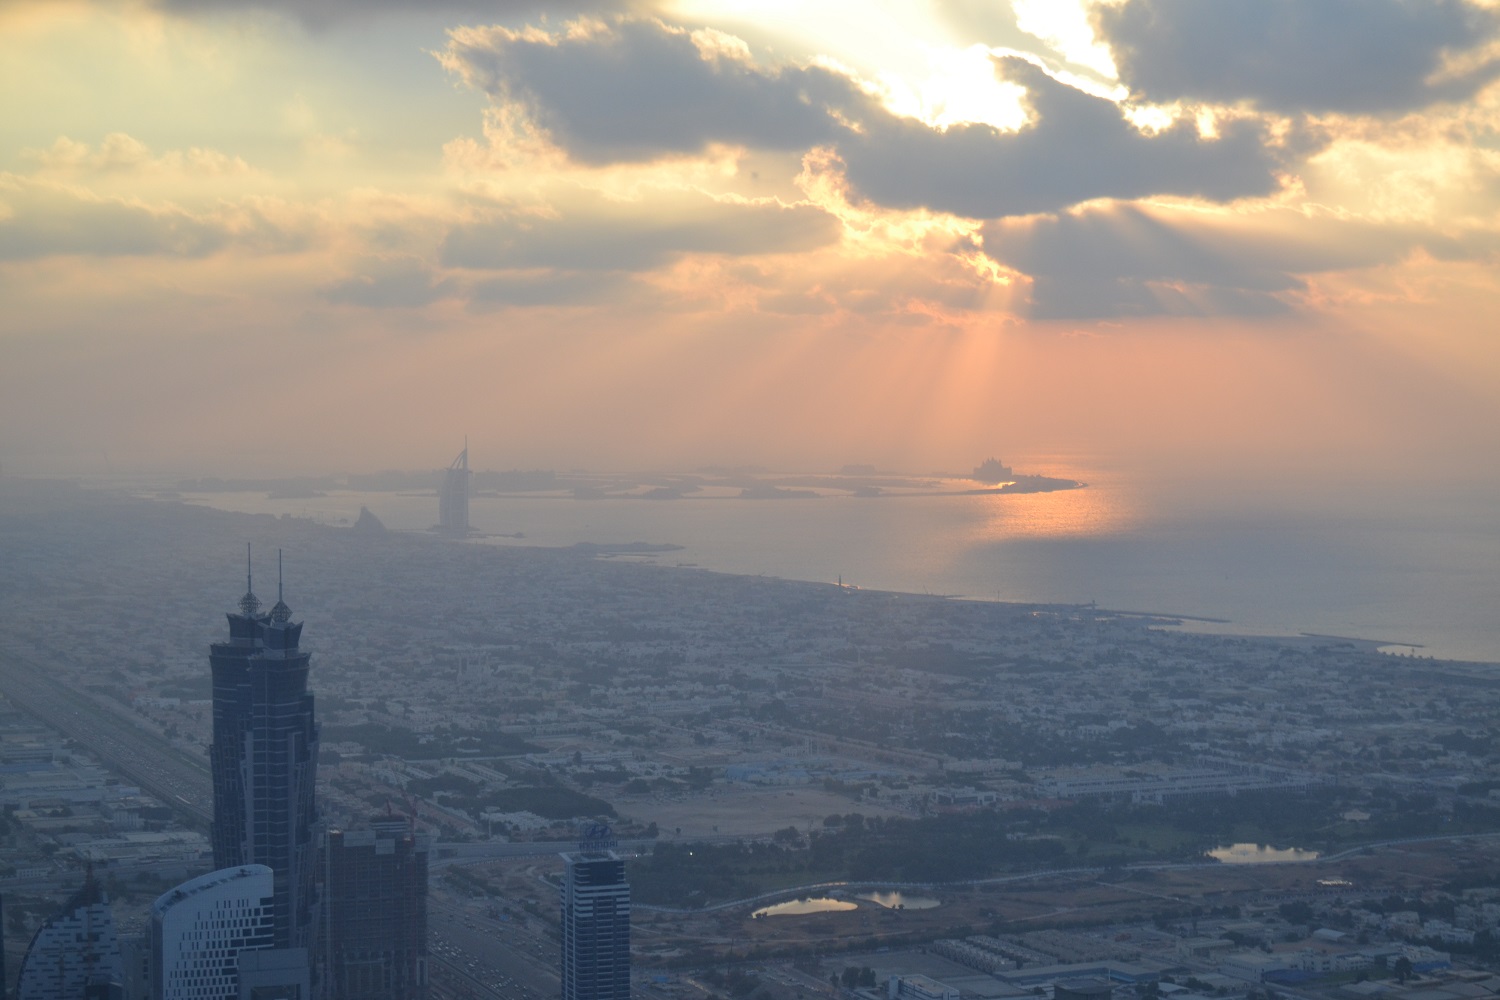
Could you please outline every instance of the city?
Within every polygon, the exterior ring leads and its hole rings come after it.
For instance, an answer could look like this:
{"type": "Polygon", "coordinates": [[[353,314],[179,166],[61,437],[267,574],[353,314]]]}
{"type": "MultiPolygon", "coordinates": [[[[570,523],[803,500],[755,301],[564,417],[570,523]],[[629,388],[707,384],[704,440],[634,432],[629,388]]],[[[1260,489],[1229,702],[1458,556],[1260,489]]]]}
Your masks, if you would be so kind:
{"type": "Polygon", "coordinates": [[[498,549],[423,533],[368,533],[33,482],[5,480],[7,632],[0,686],[11,706],[5,739],[7,968],[18,968],[27,931],[91,872],[113,898],[123,940],[145,927],[144,902],[210,869],[206,819],[217,811],[206,748],[218,741],[206,651],[217,617],[241,601],[232,552],[242,538],[259,554],[255,588],[268,589],[265,552],[288,556],[268,625],[306,621],[301,653],[318,715],[317,813],[349,851],[356,843],[431,869],[424,915],[396,922],[428,933],[407,943],[430,967],[433,996],[529,998],[555,996],[565,931],[555,917],[564,859],[590,825],[606,827],[627,867],[633,995],[665,998],[821,995],[899,984],[905,995],[1021,996],[1083,982],[1184,996],[1347,991],[1366,983],[1394,996],[1470,997],[1488,973],[1500,916],[1500,759],[1492,742],[1498,690],[1483,666],[1381,654],[1355,639],[1242,639],[1172,631],[1169,621],[1090,608],[1010,605],[884,593],[591,558],[572,550],[498,549]]]}
{"type": "Polygon", "coordinates": [[[1500,0],[0,0],[0,1000],[1500,1000],[1500,0]]]}

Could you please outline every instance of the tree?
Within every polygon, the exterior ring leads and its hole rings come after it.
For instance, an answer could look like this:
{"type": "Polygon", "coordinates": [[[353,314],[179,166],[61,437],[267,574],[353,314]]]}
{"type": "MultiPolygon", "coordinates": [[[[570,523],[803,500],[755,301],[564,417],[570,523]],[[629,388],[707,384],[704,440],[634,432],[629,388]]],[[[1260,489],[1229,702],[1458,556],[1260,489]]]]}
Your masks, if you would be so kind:
{"type": "Polygon", "coordinates": [[[1399,983],[1404,984],[1413,973],[1413,965],[1410,959],[1403,955],[1396,960],[1393,967],[1393,971],[1397,978],[1399,983]]]}

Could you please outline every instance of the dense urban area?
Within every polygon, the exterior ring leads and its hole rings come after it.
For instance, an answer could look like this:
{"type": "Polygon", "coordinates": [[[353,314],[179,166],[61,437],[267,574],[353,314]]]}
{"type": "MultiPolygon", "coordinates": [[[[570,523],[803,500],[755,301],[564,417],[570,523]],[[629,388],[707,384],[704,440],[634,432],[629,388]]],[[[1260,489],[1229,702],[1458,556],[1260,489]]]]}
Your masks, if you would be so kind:
{"type": "Polygon", "coordinates": [[[382,528],[372,518],[345,529],[50,482],[0,479],[0,872],[7,969],[15,969],[34,928],[92,871],[110,890],[123,931],[141,933],[150,901],[171,884],[209,869],[211,693],[207,651],[245,588],[245,543],[254,546],[257,592],[277,591],[276,551],[284,553],[284,597],[304,629],[321,732],[317,803],[329,827],[353,826],[373,815],[404,817],[431,845],[429,944],[435,997],[535,1000],[557,994],[559,857],[587,826],[607,825],[630,861],[634,995],[652,1000],[1050,997],[1061,1000],[1335,997],[1341,1000],[1481,1000],[1500,994],[1500,675],[1493,666],[1388,655],[1361,641],[1328,637],[1261,639],[1190,634],[1170,620],[1083,607],[1009,605],[709,573],[628,549],[504,547],[382,528]]]}

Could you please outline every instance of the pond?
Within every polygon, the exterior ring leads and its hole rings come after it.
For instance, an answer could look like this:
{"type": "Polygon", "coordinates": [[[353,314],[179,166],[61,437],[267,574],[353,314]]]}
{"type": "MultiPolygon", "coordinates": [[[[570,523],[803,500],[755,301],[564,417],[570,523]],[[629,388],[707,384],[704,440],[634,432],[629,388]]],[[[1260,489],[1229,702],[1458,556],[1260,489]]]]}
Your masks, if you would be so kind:
{"type": "Polygon", "coordinates": [[[1318,851],[1296,848],[1280,848],[1250,843],[1237,843],[1218,847],[1206,853],[1223,863],[1234,864],[1246,864],[1306,861],[1317,859],[1320,855],[1318,851]]]}
{"type": "Polygon", "coordinates": [[[899,891],[875,892],[858,895],[859,899],[870,901],[887,908],[898,909],[920,910],[934,908],[940,905],[940,900],[931,897],[906,894],[899,891]]]}
{"type": "Polygon", "coordinates": [[[763,908],[752,913],[753,918],[787,915],[803,915],[815,913],[844,911],[856,909],[857,903],[825,897],[791,900],[763,908]]]}

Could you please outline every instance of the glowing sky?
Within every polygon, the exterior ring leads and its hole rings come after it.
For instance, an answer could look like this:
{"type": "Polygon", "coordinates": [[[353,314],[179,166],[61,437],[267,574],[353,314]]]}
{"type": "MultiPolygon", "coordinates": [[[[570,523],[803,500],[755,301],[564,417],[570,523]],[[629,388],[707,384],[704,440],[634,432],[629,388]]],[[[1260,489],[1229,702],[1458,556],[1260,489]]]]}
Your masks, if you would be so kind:
{"type": "Polygon", "coordinates": [[[78,474],[133,470],[194,474],[323,472],[442,466],[467,432],[481,466],[687,467],[712,462],[825,468],[855,461],[916,470],[969,467],[983,457],[1073,454],[1125,465],[1217,465],[1275,475],[1338,467],[1365,474],[1494,475],[1499,468],[1500,6],[1479,0],[680,0],[532,4],[509,0],[166,0],[119,2],[0,1],[0,461],[7,472],[78,474]]]}

